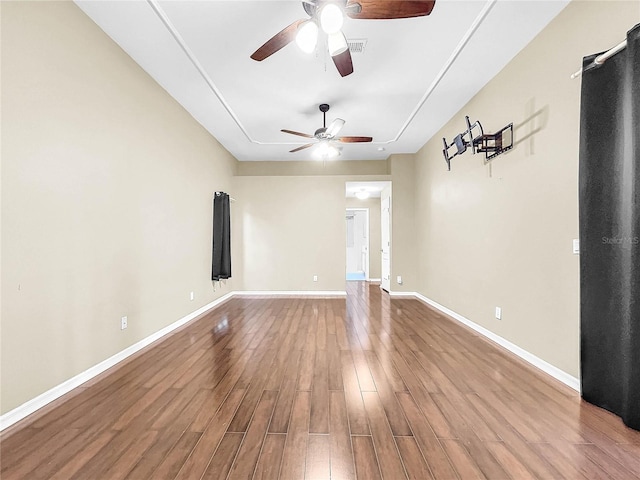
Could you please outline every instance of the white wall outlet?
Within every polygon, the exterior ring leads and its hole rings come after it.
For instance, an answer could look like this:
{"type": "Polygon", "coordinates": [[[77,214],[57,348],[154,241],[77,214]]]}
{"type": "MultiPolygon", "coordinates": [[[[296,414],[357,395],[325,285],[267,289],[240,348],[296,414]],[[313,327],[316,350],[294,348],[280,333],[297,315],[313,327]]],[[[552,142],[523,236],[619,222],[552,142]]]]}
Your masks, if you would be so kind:
{"type": "Polygon", "coordinates": [[[495,318],[499,320],[503,319],[502,318],[502,311],[501,307],[495,307],[495,318]]]}
{"type": "Polygon", "coordinates": [[[128,326],[128,318],[127,316],[123,316],[122,318],[121,316],[121,330],[123,330],[127,328],[128,326]]]}
{"type": "Polygon", "coordinates": [[[572,244],[572,253],[575,254],[580,254],[580,243],[579,239],[573,239],[572,244]]]}
{"type": "Polygon", "coordinates": [[[403,276],[399,275],[397,277],[397,283],[401,285],[402,283],[402,277],[403,276]]]}
{"type": "Polygon", "coordinates": [[[190,292],[190,300],[193,301],[194,299],[194,292],[192,292],[194,291],[190,292]]]}
{"type": "Polygon", "coordinates": [[[318,281],[318,276],[316,275],[313,276],[313,281],[316,282],[318,281]]]}

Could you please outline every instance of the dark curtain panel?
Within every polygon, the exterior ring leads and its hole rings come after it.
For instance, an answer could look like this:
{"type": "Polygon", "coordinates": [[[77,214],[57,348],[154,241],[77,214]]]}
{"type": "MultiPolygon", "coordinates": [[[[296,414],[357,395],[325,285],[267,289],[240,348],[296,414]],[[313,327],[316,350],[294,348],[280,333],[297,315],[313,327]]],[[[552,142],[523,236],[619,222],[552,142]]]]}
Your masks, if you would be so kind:
{"type": "Polygon", "coordinates": [[[212,280],[217,281],[223,279],[227,279],[231,277],[230,226],[230,200],[229,195],[223,192],[216,192],[214,196],[213,207],[213,241],[212,264],[212,280]]]}
{"type": "Polygon", "coordinates": [[[615,413],[630,427],[640,429],[640,219],[640,23],[628,32],[626,48],[598,67],[589,68],[597,54],[585,58],[582,80],[579,172],[581,309],[581,367],[582,395],[585,400],[615,413]]]}

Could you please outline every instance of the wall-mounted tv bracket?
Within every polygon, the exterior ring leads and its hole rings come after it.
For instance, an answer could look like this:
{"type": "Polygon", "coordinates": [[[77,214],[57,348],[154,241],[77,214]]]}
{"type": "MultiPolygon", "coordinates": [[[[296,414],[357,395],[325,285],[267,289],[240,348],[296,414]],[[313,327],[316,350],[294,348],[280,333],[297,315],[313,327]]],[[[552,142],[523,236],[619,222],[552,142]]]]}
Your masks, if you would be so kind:
{"type": "Polygon", "coordinates": [[[449,170],[451,170],[450,163],[452,158],[465,152],[470,147],[473,154],[478,153],[485,153],[485,161],[489,160],[513,147],[513,123],[509,124],[494,134],[484,134],[482,126],[479,120],[472,124],[471,123],[468,116],[465,116],[467,126],[467,130],[457,135],[449,145],[444,137],[443,140],[444,145],[443,154],[449,170]]]}

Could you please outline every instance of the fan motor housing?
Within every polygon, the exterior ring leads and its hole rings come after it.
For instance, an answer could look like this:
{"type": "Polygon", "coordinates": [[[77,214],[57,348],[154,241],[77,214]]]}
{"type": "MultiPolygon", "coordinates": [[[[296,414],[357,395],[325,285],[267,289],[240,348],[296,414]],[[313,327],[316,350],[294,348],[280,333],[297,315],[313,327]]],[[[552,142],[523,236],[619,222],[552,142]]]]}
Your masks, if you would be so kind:
{"type": "Polygon", "coordinates": [[[314,136],[319,139],[325,139],[330,137],[326,134],[326,131],[327,129],[323,127],[324,128],[320,128],[315,131],[314,136]]]}

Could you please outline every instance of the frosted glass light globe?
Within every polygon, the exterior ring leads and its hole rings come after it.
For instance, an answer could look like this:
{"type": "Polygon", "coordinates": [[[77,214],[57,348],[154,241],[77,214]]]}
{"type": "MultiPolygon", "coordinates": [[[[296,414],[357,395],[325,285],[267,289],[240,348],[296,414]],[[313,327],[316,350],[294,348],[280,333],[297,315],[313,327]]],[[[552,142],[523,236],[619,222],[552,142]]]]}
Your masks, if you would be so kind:
{"type": "Polygon", "coordinates": [[[321,141],[315,151],[315,157],[319,159],[329,159],[337,157],[340,153],[338,149],[327,141],[321,141]]]}
{"type": "Polygon", "coordinates": [[[330,35],[339,32],[343,26],[344,18],[342,10],[336,5],[332,3],[329,3],[323,7],[320,13],[320,23],[324,32],[330,35]]]}
{"type": "Polygon", "coordinates": [[[310,20],[306,22],[301,26],[300,26],[296,35],[296,42],[299,47],[303,52],[308,53],[312,53],[315,49],[317,43],[318,33],[318,28],[315,22],[310,20]]]}

